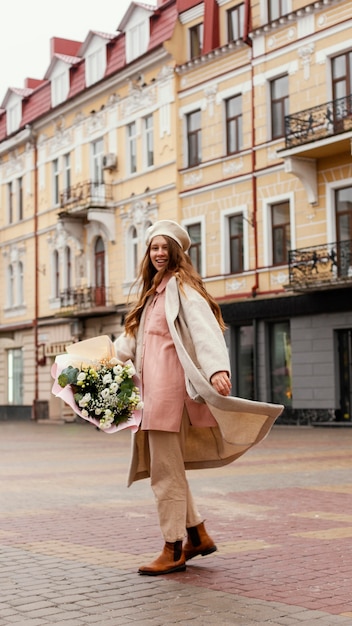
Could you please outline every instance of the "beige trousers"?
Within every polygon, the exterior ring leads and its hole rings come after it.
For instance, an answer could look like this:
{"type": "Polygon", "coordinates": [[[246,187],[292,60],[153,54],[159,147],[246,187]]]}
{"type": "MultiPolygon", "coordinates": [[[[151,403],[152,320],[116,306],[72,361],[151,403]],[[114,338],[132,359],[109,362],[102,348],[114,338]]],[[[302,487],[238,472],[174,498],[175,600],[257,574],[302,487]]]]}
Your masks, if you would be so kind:
{"type": "Polygon", "coordinates": [[[172,542],[183,540],[187,528],[197,525],[203,521],[195,505],[188,483],[184,466],[184,459],[185,441],[190,424],[187,412],[184,410],[180,432],[173,432],[150,430],[148,435],[150,458],[150,467],[151,485],[156,501],[160,528],[165,541],[172,542]]]}

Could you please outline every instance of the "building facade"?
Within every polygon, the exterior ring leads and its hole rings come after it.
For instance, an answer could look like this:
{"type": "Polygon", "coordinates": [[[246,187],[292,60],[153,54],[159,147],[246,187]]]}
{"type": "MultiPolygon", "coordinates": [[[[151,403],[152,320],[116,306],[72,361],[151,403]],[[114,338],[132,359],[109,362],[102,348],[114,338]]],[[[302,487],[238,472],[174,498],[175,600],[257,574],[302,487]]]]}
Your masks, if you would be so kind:
{"type": "Polygon", "coordinates": [[[233,394],[255,399],[283,403],[286,408],[281,421],[301,424],[351,420],[352,384],[352,178],[351,156],[352,120],[352,63],[350,1],[338,0],[309,3],[301,1],[168,0],[153,8],[132,2],[115,34],[89,32],[84,43],[52,38],[50,63],[43,80],[27,79],[24,89],[8,89],[0,111],[0,271],[5,293],[0,315],[0,368],[7,383],[0,391],[0,409],[5,417],[21,413],[38,418],[45,412],[50,419],[72,419],[72,413],[50,394],[52,361],[71,342],[102,334],[114,337],[121,331],[128,301],[133,299],[134,280],[144,249],[144,230],[157,219],[176,219],[188,229],[192,242],[190,255],[212,294],[217,298],[228,326],[227,338],[233,369],[233,394]]]}

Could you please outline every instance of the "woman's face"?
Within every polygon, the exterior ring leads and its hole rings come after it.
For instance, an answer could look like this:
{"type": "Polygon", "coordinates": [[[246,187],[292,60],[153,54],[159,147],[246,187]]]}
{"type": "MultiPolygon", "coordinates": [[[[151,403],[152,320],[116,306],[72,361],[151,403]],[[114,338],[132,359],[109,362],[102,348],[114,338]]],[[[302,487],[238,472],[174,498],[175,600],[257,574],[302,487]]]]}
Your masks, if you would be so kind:
{"type": "Polygon", "coordinates": [[[153,238],[150,246],[150,259],[153,266],[158,271],[167,267],[169,259],[168,244],[166,240],[163,236],[159,235],[153,238]]]}

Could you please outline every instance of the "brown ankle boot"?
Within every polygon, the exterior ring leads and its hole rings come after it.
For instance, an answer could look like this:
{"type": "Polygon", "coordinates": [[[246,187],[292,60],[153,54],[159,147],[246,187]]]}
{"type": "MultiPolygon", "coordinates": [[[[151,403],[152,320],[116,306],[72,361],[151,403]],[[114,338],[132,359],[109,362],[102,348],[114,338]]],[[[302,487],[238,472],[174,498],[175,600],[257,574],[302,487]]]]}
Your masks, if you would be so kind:
{"type": "Polygon", "coordinates": [[[186,543],[184,547],[184,553],[186,561],[191,559],[198,555],[204,556],[215,552],[217,548],[213,541],[209,536],[206,531],[203,522],[196,526],[187,528],[187,539],[186,543]]]}
{"type": "Polygon", "coordinates": [[[186,569],[185,558],[182,548],[182,541],[177,541],[174,543],[166,542],[162,552],[158,558],[148,565],[140,567],[138,571],[140,574],[145,575],[155,576],[174,572],[183,571],[186,569]]]}

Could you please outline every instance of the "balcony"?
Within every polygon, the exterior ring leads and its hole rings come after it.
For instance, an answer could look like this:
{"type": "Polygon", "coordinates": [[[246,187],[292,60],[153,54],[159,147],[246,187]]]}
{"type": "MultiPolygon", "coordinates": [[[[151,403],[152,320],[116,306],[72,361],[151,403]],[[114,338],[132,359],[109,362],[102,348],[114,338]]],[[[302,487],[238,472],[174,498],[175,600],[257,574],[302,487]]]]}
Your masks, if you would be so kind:
{"type": "Polygon", "coordinates": [[[348,240],[293,250],[289,251],[289,284],[286,288],[298,291],[325,289],[331,287],[351,286],[352,282],[352,241],[348,240]]]}
{"type": "Polygon", "coordinates": [[[285,150],[286,150],[323,140],[352,131],[352,95],[316,106],[285,117],[285,150]]]}
{"type": "Polygon", "coordinates": [[[101,314],[103,312],[107,314],[116,310],[112,301],[111,288],[104,286],[99,287],[95,286],[88,286],[86,287],[81,287],[65,289],[60,294],[60,308],[59,315],[76,316],[80,316],[89,315],[95,312],[101,314]]]}
{"type": "Polygon", "coordinates": [[[79,230],[82,229],[82,224],[89,222],[98,222],[100,226],[104,229],[108,240],[114,242],[115,240],[115,214],[113,192],[114,186],[110,184],[87,181],[65,189],[60,195],[60,204],[59,219],[66,230],[79,239],[79,230]]]}
{"type": "Polygon", "coordinates": [[[100,182],[86,181],[65,189],[60,195],[60,215],[75,214],[85,215],[89,209],[99,209],[110,208],[113,201],[113,185],[100,182]]]}

